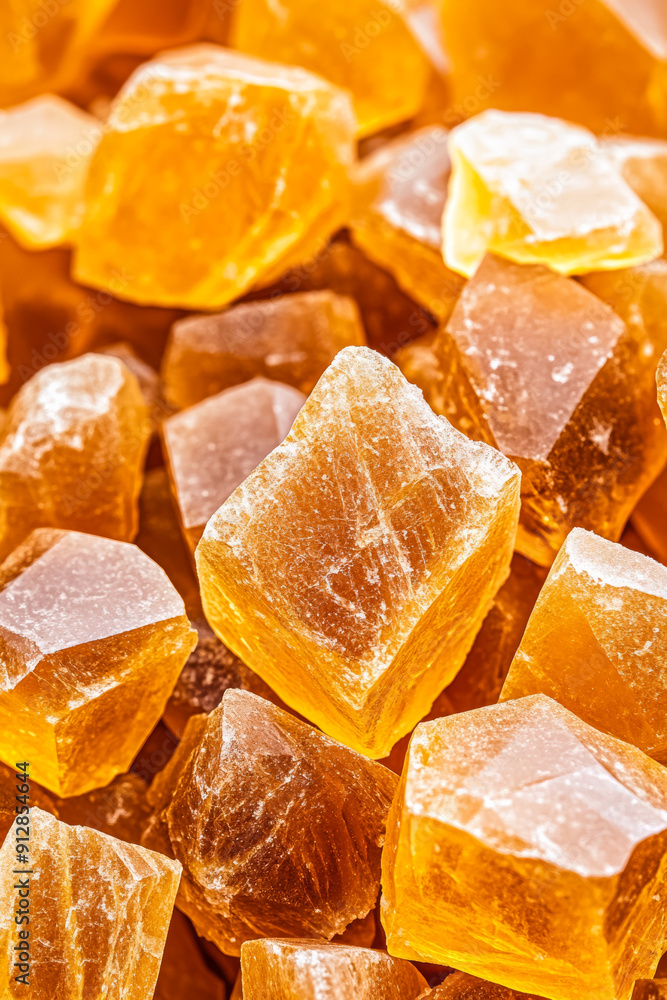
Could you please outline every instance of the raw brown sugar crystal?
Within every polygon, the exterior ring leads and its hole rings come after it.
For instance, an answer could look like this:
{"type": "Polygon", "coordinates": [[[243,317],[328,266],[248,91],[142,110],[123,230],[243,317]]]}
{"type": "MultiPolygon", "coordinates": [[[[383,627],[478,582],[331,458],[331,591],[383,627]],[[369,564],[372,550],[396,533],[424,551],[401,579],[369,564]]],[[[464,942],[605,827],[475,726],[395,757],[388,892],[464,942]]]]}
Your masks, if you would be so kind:
{"type": "Polygon", "coordinates": [[[237,305],[219,314],[188,317],[174,324],[161,369],[164,396],[176,409],[183,409],[221,391],[259,376],[292,386],[307,395],[338,352],[346,346],[361,346],[365,344],[365,336],[357,305],[352,298],[325,289],[282,296],[264,301],[254,301],[237,305]]]}
{"type": "Polygon", "coordinates": [[[4,653],[0,669],[0,759],[11,765],[23,757],[31,762],[31,778],[60,796],[73,796],[107,785],[117,774],[127,771],[138,750],[158,720],[195,640],[182,601],[160,568],[134,545],[76,532],[42,529],[33,532],[0,567],[0,631],[4,653]]]}
{"type": "Polygon", "coordinates": [[[350,92],[353,96],[360,135],[368,135],[415,116],[423,101],[429,74],[429,61],[410,25],[411,3],[407,0],[354,0],[329,0],[325,8],[309,0],[286,0],[278,7],[269,0],[239,0],[234,17],[231,42],[237,48],[252,55],[304,67],[350,92]]]}
{"type": "Polygon", "coordinates": [[[625,180],[640,198],[660,221],[664,230],[667,224],[667,141],[659,139],[641,138],[634,136],[604,136],[600,140],[603,148],[621,172],[625,180]]]}
{"type": "Polygon", "coordinates": [[[441,321],[448,319],[465,280],[445,265],[442,255],[441,219],[445,206],[450,170],[447,130],[439,127],[428,127],[392,141],[361,161],[354,175],[356,186],[356,204],[352,227],[353,239],[373,261],[393,274],[403,289],[441,321]]]}
{"type": "Polygon", "coordinates": [[[454,106],[474,110],[491,107],[551,114],[584,124],[598,133],[614,135],[623,130],[638,135],[665,135],[667,128],[667,109],[665,85],[667,74],[667,15],[662,0],[587,0],[583,3],[559,3],[552,0],[511,0],[500,19],[494,0],[471,0],[463,5],[454,0],[444,0],[440,5],[451,68],[454,106]]]}
{"type": "Polygon", "coordinates": [[[174,909],[172,914],[153,1000],[215,1000],[225,1000],[225,988],[222,980],[209,969],[199,945],[197,937],[189,921],[178,909],[174,909]]]}
{"type": "Polygon", "coordinates": [[[65,363],[49,365],[36,373],[13,398],[0,438],[0,558],[5,558],[34,528],[46,526],[71,529],[129,541],[137,530],[137,503],[150,425],[139,385],[127,367],[114,358],[90,354],[65,363]]]}
{"type": "Polygon", "coordinates": [[[243,1000],[416,1000],[427,987],[427,983],[415,967],[409,963],[376,950],[329,944],[306,940],[266,939],[246,942],[241,949],[243,1000]]]}
{"type": "Polygon", "coordinates": [[[635,266],[663,254],[662,225],[633,191],[591,133],[568,122],[540,115],[487,111],[454,128],[449,139],[452,173],[443,220],[443,253],[447,266],[469,277],[489,250],[522,264],[543,264],[565,275],[635,266]]]}
{"type": "Polygon", "coordinates": [[[418,389],[408,384],[394,364],[367,348],[348,348],[338,354],[300,412],[287,439],[245,481],[209,521],[196,553],[205,614],[215,633],[292,707],[333,737],[372,757],[381,757],[427,713],[436,697],[460,668],[498,588],[507,576],[517,523],[519,476],[516,466],[486,445],[469,441],[429,408],[418,389]]]}
{"type": "Polygon", "coordinates": [[[635,979],[652,975],[663,948],[666,917],[662,902],[667,874],[667,774],[662,766],[628,744],[599,732],[547,697],[536,695],[421,724],[415,731],[389,820],[383,859],[383,922],[391,955],[435,961],[522,992],[557,1000],[629,1000],[635,979]]]}
{"type": "Polygon", "coordinates": [[[270,63],[213,45],[200,45],[167,53],[141,66],[124,86],[115,101],[90,167],[86,191],[87,209],[78,239],[73,272],[80,283],[111,291],[118,272],[128,274],[121,297],[137,303],[211,310],[225,305],[254,285],[325,221],[330,235],[346,220],[349,191],[348,172],[354,156],[355,121],[348,94],[300,68],[270,63]],[[157,245],[154,238],[156,221],[160,221],[161,237],[157,245]]]}
{"type": "Polygon", "coordinates": [[[595,728],[635,745],[651,756],[667,762],[667,680],[662,666],[667,658],[667,568],[646,556],[576,528],[568,536],[553,565],[529,621],[500,696],[502,701],[536,693],[548,694],[595,728]]]}
{"type": "Polygon", "coordinates": [[[653,391],[656,352],[642,323],[627,327],[611,309],[576,282],[539,265],[520,265],[489,254],[463,291],[446,329],[439,334],[437,346],[444,383],[440,390],[446,416],[469,436],[492,443],[517,463],[522,471],[522,511],[516,549],[533,561],[548,567],[571,527],[580,526],[617,541],[636,502],[661,469],[667,456],[667,439],[653,391]]]}
{"type": "Polygon", "coordinates": [[[544,998],[519,992],[497,984],[460,972],[456,972],[447,977],[442,984],[422,996],[419,1000],[544,1000],[544,998]]]}
{"type": "Polygon", "coordinates": [[[146,799],[147,783],[140,775],[131,772],[119,775],[109,784],[103,788],[94,789],[82,795],[56,799],[56,805],[58,818],[69,825],[86,826],[130,843],[139,844],[143,830],[151,811],[146,799]]]}
{"type": "Polygon", "coordinates": [[[10,832],[0,852],[0,994],[4,1000],[18,1000],[28,995],[36,1000],[91,1000],[100,996],[108,1000],[145,1000],[153,994],[180,876],[180,864],[161,855],[84,827],[66,825],[38,808],[30,811],[29,900],[29,983],[17,982],[15,964],[20,939],[14,917],[18,903],[17,880],[16,841],[10,832]]]}
{"type": "Polygon", "coordinates": [[[306,398],[298,389],[263,378],[256,379],[223,391],[167,419],[163,426],[164,442],[173,491],[178,506],[185,539],[190,549],[194,552],[208,520],[267,455],[284,440],[306,398]]]}
{"type": "Polygon", "coordinates": [[[54,95],[43,95],[15,108],[0,113],[0,220],[18,242],[27,249],[42,249],[72,242],[84,211],[84,186],[89,159],[102,132],[98,121],[72,104],[54,95]]]}
{"type": "Polygon", "coordinates": [[[280,936],[330,939],[374,907],[379,887],[380,857],[387,813],[398,779],[388,770],[339,744],[261,698],[244,691],[227,690],[221,705],[208,716],[195,716],[189,722],[182,741],[164,772],[157,777],[149,793],[156,812],[142,843],[180,859],[185,871],[177,905],[191,918],[199,934],[213,941],[225,954],[238,954],[242,943],[250,938],[280,936]]]}

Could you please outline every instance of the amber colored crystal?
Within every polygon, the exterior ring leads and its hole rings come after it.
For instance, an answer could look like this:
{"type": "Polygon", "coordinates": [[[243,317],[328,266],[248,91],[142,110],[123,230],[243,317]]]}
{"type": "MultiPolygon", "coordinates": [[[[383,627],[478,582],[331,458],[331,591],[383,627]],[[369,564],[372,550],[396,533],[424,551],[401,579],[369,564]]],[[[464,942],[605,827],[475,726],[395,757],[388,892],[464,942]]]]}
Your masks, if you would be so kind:
{"type": "Polygon", "coordinates": [[[186,541],[193,553],[209,519],[266,456],[284,440],[306,397],[295,388],[262,378],[256,379],[223,391],[167,419],[163,426],[164,443],[174,494],[179,510],[186,541]]]}
{"type": "Polygon", "coordinates": [[[33,779],[61,796],[73,796],[104,785],[127,768],[158,719],[195,641],[181,600],[161,569],[135,546],[101,537],[41,528],[30,535],[0,567],[0,629],[4,650],[0,681],[0,759],[11,765],[19,758],[30,760],[33,779]]]}
{"type": "Polygon", "coordinates": [[[347,348],[339,353],[301,410],[287,439],[250,475],[208,523],[196,554],[205,615],[216,633],[291,706],[335,738],[373,757],[381,757],[427,713],[436,696],[460,668],[495,594],[507,575],[516,529],[519,471],[497,452],[465,438],[430,410],[419,391],[408,384],[393,364],[368,348],[347,348]]]}
{"type": "Polygon", "coordinates": [[[363,948],[371,948],[377,935],[376,912],[379,908],[377,903],[376,908],[368,913],[365,917],[357,919],[349,924],[342,933],[334,936],[331,940],[331,944],[340,944],[363,948]]]}
{"type": "Polygon", "coordinates": [[[44,526],[74,529],[124,540],[133,538],[137,528],[137,502],[150,427],[146,407],[135,377],[116,358],[86,355],[76,360],[44,367],[27,382],[13,400],[0,437],[0,559],[4,557],[35,528],[44,526]]]}
{"type": "Polygon", "coordinates": [[[437,961],[517,990],[557,1000],[629,1000],[635,978],[651,976],[661,955],[667,918],[661,899],[666,887],[667,775],[662,766],[628,744],[596,731],[548,697],[535,695],[421,724],[415,732],[389,820],[383,860],[382,916],[391,955],[437,961]]]}
{"type": "Polygon", "coordinates": [[[85,180],[90,157],[95,147],[95,139],[102,135],[100,123],[74,105],[54,95],[44,95],[0,114],[0,220],[18,242],[27,249],[44,249],[71,242],[83,216],[85,180]]]}
{"type": "Polygon", "coordinates": [[[156,423],[159,416],[167,415],[168,409],[159,397],[160,391],[159,377],[157,372],[140,358],[130,343],[120,341],[96,348],[95,353],[118,358],[132,373],[136,379],[149,412],[149,418],[156,423]]]}
{"type": "Polygon", "coordinates": [[[136,773],[119,774],[107,787],[94,789],[82,795],[56,799],[56,805],[58,818],[69,825],[77,825],[89,827],[129,843],[139,844],[143,830],[151,811],[146,799],[147,785],[146,781],[136,773]]]}
{"type": "MultiPolygon", "coordinates": [[[[90,167],[87,186],[87,208],[74,261],[74,276],[82,283],[107,290],[123,268],[129,275],[121,297],[137,303],[207,309],[221,308],[254,284],[333,210],[346,214],[348,171],[353,159],[354,118],[348,95],[302,69],[264,62],[212,45],[201,45],[169,53],[141,66],[124,86],[114,104],[90,167]],[[156,220],[161,226],[161,239],[155,243],[156,220]]],[[[331,218],[331,231],[339,227],[341,220],[331,218]]]]}
{"type": "Polygon", "coordinates": [[[660,221],[664,230],[667,225],[667,142],[663,140],[622,136],[608,137],[602,136],[601,141],[603,148],[621,172],[625,180],[640,198],[660,221]]]}
{"type": "Polygon", "coordinates": [[[157,853],[121,841],[85,827],[65,825],[39,808],[30,812],[30,936],[29,986],[16,981],[13,966],[19,941],[14,915],[17,904],[15,842],[10,834],[0,852],[0,984],[3,1000],[14,1000],[28,995],[36,1000],[87,1000],[99,997],[108,1000],[144,1000],[153,995],[181,870],[179,864],[157,853]]]}
{"type": "Polygon", "coordinates": [[[632,995],[632,1000],[667,1000],[667,979],[657,979],[641,979],[636,982],[634,991],[632,995]]]}
{"type": "Polygon", "coordinates": [[[658,366],[656,377],[657,384],[658,400],[664,418],[667,423],[667,351],[665,351],[658,366]]]}
{"type": "Polygon", "coordinates": [[[394,355],[394,360],[408,381],[420,388],[426,400],[435,412],[441,414],[445,413],[448,405],[446,394],[446,380],[440,362],[437,349],[438,337],[436,333],[428,333],[403,347],[394,355]]]}
{"type": "Polygon", "coordinates": [[[278,7],[269,0],[240,0],[232,24],[231,45],[254,56],[305,67],[350,92],[354,99],[359,135],[368,135],[413,117],[419,109],[423,100],[429,75],[429,60],[409,24],[410,0],[357,0],[352,5],[346,0],[328,0],[325,7],[308,0],[286,0],[278,7]]]}
{"type": "Polygon", "coordinates": [[[446,978],[442,984],[422,996],[421,1000],[545,1000],[533,994],[527,994],[460,972],[456,972],[446,978]]]}
{"type": "Polygon", "coordinates": [[[265,939],[245,942],[241,951],[242,984],[244,1000],[416,1000],[427,987],[426,981],[412,964],[376,950],[331,944],[308,940],[265,939]]]}
{"type": "Polygon", "coordinates": [[[259,376],[290,385],[307,395],[338,352],[346,346],[365,345],[365,335],[356,303],[348,296],[340,296],[328,289],[281,296],[277,298],[240,304],[217,315],[191,316],[177,322],[172,329],[161,369],[164,396],[173,407],[183,409],[221,391],[259,376]]]}
{"type": "Polygon", "coordinates": [[[374,907],[379,885],[380,851],[384,838],[386,815],[398,779],[388,770],[339,744],[261,698],[244,691],[227,690],[220,705],[208,716],[193,716],[175,755],[150,789],[156,816],[144,835],[143,844],[173,854],[185,867],[177,905],[192,919],[198,933],[210,939],[225,953],[238,954],[243,941],[260,936],[331,937],[374,907]]]}
{"type": "Polygon", "coordinates": [[[667,108],[665,84],[667,73],[667,20],[663,0],[590,0],[568,3],[551,0],[513,0],[504,6],[501,17],[495,0],[443,0],[440,4],[452,73],[453,106],[465,108],[469,114],[487,107],[552,114],[583,124],[598,133],[616,135],[620,129],[639,135],[664,135],[667,130],[667,108]]]}
{"type": "MultiPolygon", "coordinates": [[[[0,846],[1,846],[17,815],[17,805],[21,808],[22,804],[16,799],[19,792],[17,785],[23,785],[23,772],[19,772],[14,768],[0,762],[0,846]]],[[[34,783],[30,783],[29,800],[28,804],[32,807],[36,806],[58,817],[59,813],[56,804],[46,792],[34,783]]]]}
{"type": "Polygon", "coordinates": [[[193,715],[209,713],[221,703],[225,691],[230,688],[238,688],[251,692],[280,706],[285,707],[279,698],[257,674],[248,667],[219,640],[203,617],[194,619],[192,623],[197,632],[198,642],[183,668],[165,709],[163,717],[165,724],[178,738],[182,738],[188,721],[193,715]]]}
{"type": "Polygon", "coordinates": [[[663,471],[645,493],[633,511],[631,523],[642,540],[661,563],[667,563],[667,471],[663,471]]]}
{"type": "Polygon", "coordinates": [[[450,134],[449,145],[453,171],[443,218],[443,254],[449,268],[470,276],[488,250],[523,264],[544,264],[561,273],[569,274],[634,266],[659,257],[663,249],[662,226],[624,180],[590,132],[569,123],[539,115],[487,111],[456,127],[450,134]]]}
{"type": "Polygon", "coordinates": [[[662,680],[662,664],[667,658],[667,569],[646,556],[582,530],[574,529],[568,536],[555,561],[533,611],[501,693],[501,701],[537,693],[548,694],[595,728],[631,743],[658,759],[667,760],[667,679],[662,680]]]}
{"type": "Polygon", "coordinates": [[[441,220],[445,205],[450,168],[446,129],[438,127],[423,129],[392,141],[361,161],[354,175],[356,186],[356,203],[352,227],[353,238],[370,259],[393,274],[402,288],[441,321],[449,317],[464,282],[463,278],[445,265],[442,254],[441,220]]]}
{"type": "Polygon", "coordinates": [[[210,970],[199,947],[198,940],[189,921],[178,909],[174,909],[172,914],[153,1000],[224,1000],[225,990],[222,980],[210,970]]]}
{"type": "Polygon", "coordinates": [[[448,325],[436,343],[445,384],[440,389],[445,415],[465,433],[495,445],[522,469],[522,512],[516,548],[539,565],[549,566],[571,527],[582,526],[616,541],[634,505],[661,468],[667,455],[667,438],[654,398],[655,352],[646,330],[641,324],[626,328],[618,315],[578,283],[539,265],[520,265],[489,254],[465,287],[448,325]]]}

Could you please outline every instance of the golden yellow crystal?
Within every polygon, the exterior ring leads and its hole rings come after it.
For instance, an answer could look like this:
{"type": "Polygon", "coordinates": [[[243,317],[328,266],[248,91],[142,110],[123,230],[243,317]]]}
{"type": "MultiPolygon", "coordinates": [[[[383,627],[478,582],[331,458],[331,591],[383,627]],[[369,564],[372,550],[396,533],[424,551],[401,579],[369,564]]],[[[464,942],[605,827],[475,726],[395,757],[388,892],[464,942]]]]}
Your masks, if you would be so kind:
{"type": "Polygon", "coordinates": [[[233,20],[231,43],[237,48],[252,55],[305,67],[353,94],[360,136],[367,135],[415,116],[423,101],[429,73],[429,61],[410,25],[410,3],[406,0],[329,0],[324,7],[313,0],[285,0],[278,7],[269,0],[240,0],[233,20]]]}
{"type": "Polygon", "coordinates": [[[662,665],[667,657],[667,569],[646,556],[576,528],[569,535],[559,553],[537,601],[503,687],[500,701],[537,693],[548,694],[595,728],[635,745],[654,758],[667,759],[667,679],[662,677],[662,665]]]}
{"type": "Polygon", "coordinates": [[[164,856],[84,827],[66,825],[36,807],[30,811],[30,844],[29,907],[29,924],[16,925],[14,918],[18,903],[16,846],[11,832],[0,851],[0,994],[4,1000],[18,1000],[27,994],[36,1000],[88,1000],[99,997],[108,1000],[146,1000],[154,991],[182,866],[164,856]],[[26,939],[19,939],[19,929],[28,930],[29,951],[17,953],[31,956],[24,965],[29,971],[28,985],[15,979],[24,969],[16,969],[17,949],[26,939]]]}
{"type": "Polygon", "coordinates": [[[73,796],[107,784],[117,774],[126,771],[159,717],[195,641],[182,602],[161,569],[134,545],[76,532],[41,529],[32,533],[0,567],[0,634],[4,650],[0,673],[0,759],[10,764],[23,757],[30,761],[32,778],[58,795],[73,796]]]}
{"type": "Polygon", "coordinates": [[[345,1000],[416,1000],[427,987],[426,981],[412,964],[379,951],[307,940],[266,939],[245,942],[241,950],[241,963],[244,1000],[345,1000]]]}
{"type": "Polygon", "coordinates": [[[0,559],[4,559],[34,528],[46,526],[72,529],[129,541],[137,530],[137,503],[150,427],[146,407],[136,379],[118,359],[90,354],[69,362],[47,366],[32,377],[14,398],[0,436],[0,559]]]}
{"type": "Polygon", "coordinates": [[[372,260],[392,273],[403,289],[442,322],[449,317],[464,282],[460,275],[449,269],[443,262],[441,225],[450,173],[447,130],[437,127],[420,130],[382,146],[378,151],[361,161],[354,175],[356,186],[356,206],[352,226],[353,239],[372,260]]]}
{"type": "Polygon", "coordinates": [[[667,225],[667,141],[662,140],[629,136],[606,137],[602,135],[601,140],[602,146],[620,171],[628,184],[659,220],[664,230],[667,225]]]}
{"type": "Polygon", "coordinates": [[[126,83],[115,102],[89,169],[86,211],[74,260],[74,274],[81,283],[108,290],[120,271],[130,275],[120,296],[138,303],[210,309],[222,307],[256,282],[326,217],[334,231],[344,220],[348,198],[348,171],[353,159],[354,118],[348,95],[303,69],[270,63],[212,45],[199,45],[165,54],[139,68],[126,83]],[[160,219],[161,239],[155,243],[155,222],[160,219]]]}
{"type": "Polygon", "coordinates": [[[324,289],[281,296],[265,301],[255,301],[237,305],[217,315],[192,316],[176,322],[172,329],[161,368],[163,390],[166,400],[177,409],[189,407],[207,397],[256,377],[271,378],[308,394],[338,351],[347,346],[365,345],[365,335],[355,300],[324,289]]]}
{"type": "Polygon", "coordinates": [[[508,572],[516,528],[519,476],[516,466],[485,445],[471,442],[428,408],[420,392],[408,384],[394,365],[368,348],[345,348],[334,360],[301,410],[286,440],[254,471],[209,521],[196,553],[205,614],[217,634],[290,705],[337,739],[373,757],[385,757],[394,743],[427,713],[437,695],[460,668],[495,594],[508,572]]]}
{"type": "Polygon", "coordinates": [[[84,212],[84,189],[89,160],[95,145],[93,137],[101,135],[100,125],[94,118],[73,105],[53,95],[44,95],[18,107],[0,113],[0,220],[20,244],[28,249],[43,249],[72,242],[84,212]]]}
{"type": "Polygon", "coordinates": [[[470,277],[488,250],[520,263],[541,263],[565,275],[633,266],[659,257],[663,250],[662,226],[624,180],[591,132],[561,120],[538,115],[487,111],[454,128],[448,139],[453,171],[443,219],[443,254],[448,267],[470,277]]]}
{"type": "Polygon", "coordinates": [[[630,1000],[635,978],[651,976],[662,951],[667,918],[661,902],[667,876],[667,776],[663,767],[632,746],[596,731],[549,698],[535,695],[421,724],[415,731],[389,821],[383,860],[382,916],[391,955],[437,961],[519,991],[558,1000],[630,1000]]]}
{"type": "Polygon", "coordinates": [[[386,815],[398,780],[390,771],[339,744],[261,698],[244,691],[227,690],[220,706],[209,715],[192,717],[176,753],[150,790],[155,816],[142,842],[177,858],[185,868],[177,905],[192,919],[197,930],[228,954],[238,954],[243,942],[256,937],[284,936],[329,939],[374,907],[379,887],[380,851],[384,838],[386,815]]]}

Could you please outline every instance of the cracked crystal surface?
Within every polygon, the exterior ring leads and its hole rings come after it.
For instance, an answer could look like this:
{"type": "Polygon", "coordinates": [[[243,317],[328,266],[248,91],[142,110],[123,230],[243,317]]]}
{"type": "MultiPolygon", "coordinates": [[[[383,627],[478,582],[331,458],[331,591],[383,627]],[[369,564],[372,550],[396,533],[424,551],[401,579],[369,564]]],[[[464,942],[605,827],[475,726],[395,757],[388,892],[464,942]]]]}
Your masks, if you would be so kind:
{"type": "Polygon", "coordinates": [[[447,266],[467,276],[473,274],[487,250],[524,264],[544,264],[561,273],[572,274],[637,265],[661,256],[663,249],[662,226],[625,181],[589,131],[567,122],[538,115],[487,111],[456,127],[450,134],[449,147],[452,163],[452,174],[443,220],[443,252],[447,266]]]}
{"type": "Polygon", "coordinates": [[[181,599],[161,569],[134,545],[75,532],[39,528],[0,567],[0,638],[3,654],[0,670],[0,758],[10,764],[21,758],[30,760],[33,779],[61,796],[77,795],[107,784],[117,773],[125,772],[159,718],[180,671],[196,641],[181,599]]]}
{"type": "MultiPolygon", "coordinates": [[[[35,874],[30,875],[30,921],[34,930],[30,937],[30,995],[39,1000],[86,1000],[103,996],[107,1000],[144,1000],[153,993],[180,876],[180,864],[161,855],[84,827],[68,826],[37,807],[31,810],[30,863],[35,874]]],[[[14,980],[15,942],[16,874],[15,845],[10,835],[0,850],[0,970],[3,984],[3,1000],[25,997],[26,987],[14,980]]]]}
{"type": "Polygon", "coordinates": [[[667,657],[667,568],[646,556],[576,528],[568,536],[555,561],[533,611],[500,695],[502,701],[540,692],[554,698],[592,726],[636,746],[657,759],[667,760],[667,678],[663,677],[662,665],[667,657]]]}
{"type": "Polygon", "coordinates": [[[193,716],[170,764],[156,779],[149,794],[156,813],[142,840],[145,845],[175,856],[185,868],[177,905],[192,919],[198,933],[213,941],[225,954],[238,954],[243,942],[251,938],[283,936],[330,939],[374,907],[379,887],[380,853],[384,840],[386,816],[397,781],[395,774],[332,740],[263,699],[244,691],[226,690],[221,705],[208,716],[193,716]]]}
{"type": "Polygon", "coordinates": [[[410,963],[376,950],[302,940],[264,939],[244,943],[241,952],[243,996],[249,1000],[417,1000],[428,986],[418,970],[410,963]]]}
{"type": "Polygon", "coordinates": [[[517,467],[487,445],[471,442],[434,413],[393,364],[367,348],[348,348],[338,354],[300,412],[287,439],[248,478],[209,521],[196,553],[205,614],[216,633],[291,706],[339,740],[373,757],[381,757],[426,714],[439,693],[460,668],[496,592],[507,575],[516,531],[519,479],[517,467]]]}
{"type": "Polygon", "coordinates": [[[652,975],[662,951],[666,919],[661,900],[667,876],[667,777],[663,767],[630,745],[599,732],[544,695],[535,695],[421,724],[415,731],[389,820],[383,860],[382,917],[392,955],[436,961],[520,991],[559,1000],[629,1000],[635,979],[652,975]]]}
{"type": "Polygon", "coordinates": [[[137,529],[137,503],[150,428],[146,406],[134,375],[118,359],[89,354],[71,361],[47,366],[30,378],[13,399],[0,435],[0,559],[4,559],[34,528],[44,527],[65,528],[130,541],[137,529]]]}

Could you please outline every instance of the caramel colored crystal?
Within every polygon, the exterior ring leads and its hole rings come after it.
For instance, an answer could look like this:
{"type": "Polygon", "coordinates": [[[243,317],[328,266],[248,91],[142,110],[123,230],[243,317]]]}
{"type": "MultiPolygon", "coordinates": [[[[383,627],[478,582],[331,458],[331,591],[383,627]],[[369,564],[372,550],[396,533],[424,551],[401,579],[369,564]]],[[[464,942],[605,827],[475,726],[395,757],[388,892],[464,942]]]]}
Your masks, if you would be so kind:
{"type": "Polygon", "coordinates": [[[242,980],[244,1000],[416,1000],[428,985],[414,965],[380,951],[304,940],[265,939],[245,942],[241,951],[242,980]]]}
{"type": "Polygon", "coordinates": [[[251,474],[208,523],[196,554],[205,615],[216,633],[291,706],[337,739],[373,757],[381,757],[427,713],[434,699],[461,666],[495,594],[507,575],[516,529],[519,475],[515,465],[484,445],[470,442],[434,413],[393,364],[368,348],[347,348],[339,353],[301,410],[287,439],[251,474]]]}
{"type": "Polygon", "coordinates": [[[667,75],[667,18],[662,0],[590,0],[568,3],[551,0],[513,0],[504,6],[500,17],[495,0],[442,0],[440,6],[452,71],[453,107],[464,107],[468,113],[488,107],[551,114],[582,123],[595,132],[616,135],[620,129],[639,135],[664,135],[667,130],[667,108],[665,82],[667,75]]]}
{"type": "Polygon", "coordinates": [[[164,856],[83,827],[67,826],[39,808],[30,812],[30,914],[29,986],[15,982],[16,945],[20,943],[14,915],[18,902],[15,841],[8,835],[0,854],[0,989],[3,1000],[33,996],[37,1000],[91,1000],[98,997],[108,1000],[145,1000],[153,994],[180,876],[180,865],[164,856]]]}
{"type": "Polygon", "coordinates": [[[197,646],[191,654],[180,675],[164,712],[164,722],[178,738],[182,738],[188,721],[193,715],[209,713],[221,703],[225,691],[230,688],[238,688],[251,692],[280,706],[285,707],[278,697],[258,675],[248,667],[219,640],[202,617],[191,621],[198,634],[197,646]]]}
{"type": "Polygon", "coordinates": [[[522,471],[522,510],[517,550],[541,565],[549,566],[572,526],[582,526],[617,541],[634,505],[661,468],[667,456],[667,436],[656,406],[653,385],[656,355],[643,326],[626,327],[617,315],[578,283],[539,265],[520,265],[488,254],[461,296],[448,325],[437,343],[444,383],[440,390],[447,417],[465,433],[493,444],[517,463],[522,471]]]}
{"type": "Polygon", "coordinates": [[[667,680],[661,668],[667,657],[667,569],[646,556],[582,530],[572,530],[559,553],[539,597],[502,690],[501,701],[537,693],[548,694],[595,728],[635,745],[651,756],[667,761],[667,680]]]}
{"type": "Polygon", "coordinates": [[[306,398],[301,392],[287,385],[257,377],[251,381],[224,391],[165,420],[163,431],[170,474],[186,540],[193,553],[209,519],[269,453],[283,441],[306,398]]]}
{"type": "Polygon", "coordinates": [[[667,1000],[667,979],[642,979],[637,981],[635,985],[635,989],[632,995],[632,1000],[667,1000]]]}
{"type": "Polygon", "coordinates": [[[217,315],[192,316],[179,321],[173,327],[161,370],[164,396],[174,408],[183,409],[221,391],[259,376],[290,385],[307,395],[338,352],[346,346],[361,346],[365,344],[365,335],[356,303],[350,297],[323,290],[286,295],[266,301],[255,301],[235,306],[217,315]]]}
{"type": "Polygon", "coordinates": [[[493,251],[521,264],[544,264],[565,275],[633,266],[659,257],[663,250],[662,226],[624,180],[592,134],[582,128],[560,120],[538,115],[487,111],[456,127],[450,134],[449,145],[453,171],[443,218],[443,254],[448,267],[470,277],[487,251],[493,251]]]}
{"type": "Polygon", "coordinates": [[[339,744],[261,698],[244,691],[227,690],[220,706],[209,715],[191,718],[175,756],[150,789],[156,816],[142,839],[145,844],[170,853],[183,863],[184,873],[177,905],[192,919],[198,933],[210,939],[225,953],[238,955],[242,942],[259,936],[332,937],[374,907],[379,886],[380,858],[387,812],[398,779],[388,770],[339,744]]]}
{"type": "Polygon", "coordinates": [[[642,540],[661,562],[667,564],[667,471],[663,471],[643,496],[634,510],[632,516],[632,525],[642,540]]]}
{"type": "Polygon", "coordinates": [[[661,954],[667,917],[662,902],[667,874],[667,775],[663,767],[632,746],[594,730],[551,699],[536,695],[418,725],[390,816],[383,859],[383,918],[389,951],[395,956],[437,961],[517,990],[557,1000],[629,1000],[635,979],[652,975],[661,954]]]}
{"type": "Polygon", "coordinates": [[[601,139],[602,146],[620,171],[628,184],[659,220],[664,230],[667,225],[667,142],[663,140],[622,136],[605,138],[604,135],[601,139]]]}
{"type": "Polygon", "coordinates": [[[91,790],[83,795],[56,799],[56,805],[58,818],[69,825],[77,825],[89,827],[129,843],[139,844],[144,827],[150,815],[150,808],[146,800],[147,785],[144,779],[136,773],[130,773],[119,775],[106,787],[91,790]]]}
{"type": "Polygon", "coordinates": [[[223,983],[209,968],[199,947],[198,939],[186,917],[175,908],[172,914],[153,1000],[224,1000],[225,992],[223,983]]]}
{"type": "Polygon", "coordinates": [[[4,559],[34,528],[45,526],[72,529],[129,541],[137,529],[137,502],[150,427],[146,407],[136,379],[118,359],[89,354],[72,361],[48,366],[33,376],[15,396],[0,436],[0,559],[4,559]]]}
{"type": "Polygon", "coordinates": [[[423,129],[382,146],[378,151],[362,160],[355,174],[357,203],[352,228],[353,238],[370,259],[393,274],[403,289],[442,322],[449,317],[463,284],[463,279],[444,264],[442,253],[441,221],[445,205],[450,169],[447,130],[437,127],[423,129]]]}
{"type": "Polygon", "coordinates": [[[91,163],[87,187],[87,212],[80,232],[74,264],[75,276],[81,283],[108,290],[117,272],[124,270],[131,275],[121,297],[140,303],[218,309],[250,288],[325,216],[334,231],[341,223],[335,212],[347,213],[348,170],[353,158],[354,119],[348,95],[302,69],[257,60],[213,45],[200,45],[164,55],[140,67],[120,90],[91,163]],[[155,242],[155,225],[160,224],[160,240],[155,242]]]}
{"type": "Polygon", "coordinates": [[[100,124],[94,118],[68,102],[52,95],[44,95],[0,114],[0,220],[25,249],[43,249],[71,242],[83,216],[85,179],[89,160],[95,145],[92,136],[101,134],[100,124]]]}
{"type": "Polygon", "coordinates": [[[442,984],[423,996],[420,1000],[544,1000],[544,998],[519,992],[461,972],[456,972],[446,978],[442,984]]]}
{"type": "Polygon", "coordinates": [[[133,545],[75,532],[41,529],[32,533],[0,567],[0,615],[3,655],[0,673],[0,759],[11,765],[18,759],[30,760],[32,778],[58,795],[73,796],[107,784],[116,774],[126,771],[159,717],[195,641],[182,602],[161,569],[133,545]]]}
{"type": "Polygon", "coordinates": [[[658,366],[656,378],[658,395],[658,401],[664,418],[667,423],[667,351],[663,354],[658,366]]]}
{"type": "MultiPolygon", "coordinates": [[[[22,784],[23,773],[0,762],[0,847],[13,824],[17,814],[17,805],[20,809],[22,804],[17,800],[18,790],[17,785],[22,784]]],[[[44,790],[31,783],[29,795],[29,805],[33,807],[37,806],[55,816],[59,815],[56,805],[44,790]]]]}
{"type": "Polygon", "coordinates": [[[328,0],[326,6],[307,0],[285,0],[278,7],[270,0],[240,0],[233,23],[231,43],[237,48],[252,55],[304,67],[350,92],[354,99],[359,135],[368,135],[413,117],[419,109],[424,98],[429,72],[428,58],[410,27],[410,0],[328,0]]]}

